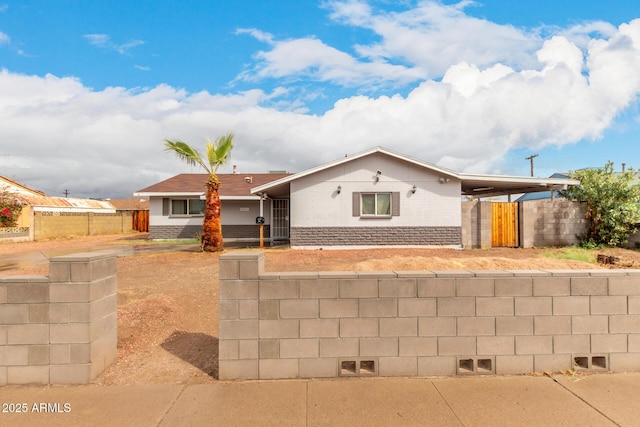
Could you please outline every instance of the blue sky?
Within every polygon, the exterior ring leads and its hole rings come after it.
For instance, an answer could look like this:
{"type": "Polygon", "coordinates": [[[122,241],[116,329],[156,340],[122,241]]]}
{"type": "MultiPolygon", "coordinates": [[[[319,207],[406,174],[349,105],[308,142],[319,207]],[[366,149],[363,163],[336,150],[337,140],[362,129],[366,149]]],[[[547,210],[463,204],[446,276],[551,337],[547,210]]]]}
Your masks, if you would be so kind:
{"type": "Polygon", "coordinates": [[[58,196],[68,189],[74,197],[124,197],[141,188],[177,173],[195,171],[163,151],[162,138],[180,138],[198,146],[231,130],[237,138],[231,162],[243,173],[282,169],[294,172],[378,145],[459,171],[519,175],[529,175],[528,156],[536,152],[535,175],[602,165],[608,160],[638,167],[640,53],[640,2],[627,0],[613,2],[555,1],[388,1],[340,0],[283,2],[271,0],[199,1],[0,1],[0,174],[58,196]]]}

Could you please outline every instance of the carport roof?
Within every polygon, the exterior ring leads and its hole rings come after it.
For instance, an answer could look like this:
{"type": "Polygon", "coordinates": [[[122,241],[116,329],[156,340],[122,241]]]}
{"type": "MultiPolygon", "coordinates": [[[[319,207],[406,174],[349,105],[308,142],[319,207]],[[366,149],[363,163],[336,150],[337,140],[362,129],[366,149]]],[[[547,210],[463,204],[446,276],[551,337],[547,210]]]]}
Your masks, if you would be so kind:
{"type": "Polygon", "coordinates": [[[461,191],[462,195],[473,197],[489,197],[513,194],[532,193],[545,191],[566,189],[568,186],[579,185],[579,181],[567,178],[547,178],[495,175],[483,175],[459,173],[458,175],[461,181],[461,191]]]}
{"type": "Polygon", "coordinates": [[[316,167],[269,182],[251,189],[251,194],[266,194],[272,197],[284,197],[289,195],[291,182],[326,169],[376,153],[381,153],[397,159],[423,167],[441,175],[445,179],[458,179],[461,183],[461,195],[478,198],[486,197],[564,189],[572,185],[578,185],[579,181],[573,179],[526,177],[517,176],[473,174],[461,173],[407,156],[403,155],[382,147],[374,147],[374,148],[327,163],[316,167]]]}

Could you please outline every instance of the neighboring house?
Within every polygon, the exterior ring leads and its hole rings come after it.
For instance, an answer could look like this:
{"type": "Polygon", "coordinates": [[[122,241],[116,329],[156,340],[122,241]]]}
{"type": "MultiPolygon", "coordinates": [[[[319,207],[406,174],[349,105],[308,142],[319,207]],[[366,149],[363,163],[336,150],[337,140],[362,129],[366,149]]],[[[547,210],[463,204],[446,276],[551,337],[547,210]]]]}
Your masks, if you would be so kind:
{"type": "Polygon", "coordinates": [[[20,230],[16,230],[15,236],[1,236],[11,238],[12,241],[33,240],[70,235],[86,235],[88,227],[70,219],[63,227],[60,222],[44,221],[42,218],[59,217],[72,217],[87,216],[91,214],[115,214],[116,210],[108,201],[101,200],[48,196],[44,193],[30,188],[22,184],[0,175],[0,188],[14,195],[23,205],[22,213],[18,223],[20,230]]]}
{"type": "MultiPolygon", "coordinates": [[[[205,196],[205,184],[208,178],[208,174],[181,174],[135,192],[135,197],[148,197],[150,202],[149,235],[150,239],[190,239],[198,237],[202,230],[205,196]]],[[[261,216],[259,196],[251,194],[252,187],[285,177],[289,174],[277,173],[267,174],[217,174],[221,184],[220,189],[222,230],[225,241],[253,242],[259,240],[259,227],[256,223],[256,217],[265,216],[264,233],[268,240],[288,239],[288,226],[285,235],[281,228],[274,229],[273,224],[272,208],[275,212],[276,219],[279,225],[287,219],[282,213],[281,201],[266,200],[263,204],[263,210],[261,216]]]]}
{"type": "Polygon", "coordinates": [[[135,197],[137,198],[121,199],[109,199],[110,204],[118,211],[140,211],[149,210],[149,199],[144,198],[135,197]]]}
{"type": "Polygon", "coordinates": [[[130,198],[128,199],[109,199],[110,203],[115,207],[117,212],[124,213],[130,213],[132,220],[132,230],[139,232],[149,232],[149,200],[146,198],[130,198]]]}
{"type": "MultiPolygon", "coordinates": [[[[559,193],[559,191],[541,191],[543,192],[528,193],[524,194],[516,199],[515,202],[531,201],[536,200],[550,200],[559,198],[563,198],[559,193]]],[[[569,179],[569,175],[565,173],[555,173],[550,176],[550,178],[569,179]]]]}
{"type": "MultiPolygon", "coordinates": [[[[415,246],[462,247],[462,195],[477,198],[560,189],[577,184],[576,180],[470,174],[460,173],[379,147],[377,147],[295,174],[220,174],[221,213],[224,241],[259,241],[259,231],[255,217],[265,217],[265,241],[289,240],[292,247],[306,248],[388,246],[415,246]]],[[[150,239],[196,238],[200,233],[203,219],[205,174],[182,174],[135,192],[136,197],[150,197],[150,239]]]]}
{"type": "Polygon", "coordinates": [[[67,212],[84,213],[88,212],[97,213],[115,213],[115,207],[104,200],[49,196],[38,190],[32,189],[22,184],[0,175],[0,188],[14,195],[25,205],[31,207],[34,212],[67,212]]]}

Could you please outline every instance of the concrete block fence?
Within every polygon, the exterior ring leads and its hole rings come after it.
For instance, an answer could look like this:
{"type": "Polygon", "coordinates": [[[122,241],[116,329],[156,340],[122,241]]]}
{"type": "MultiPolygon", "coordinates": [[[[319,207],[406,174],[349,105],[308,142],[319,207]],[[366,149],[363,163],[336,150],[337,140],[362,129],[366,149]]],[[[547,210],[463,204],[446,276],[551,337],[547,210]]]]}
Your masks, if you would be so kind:
{"type": "Polygon", "coordinates": [[[50,259],[50,276],[0,276],[0,385],[35,383],[43,384],[88,383],[95,378],[117,358],[116,296],[117,272],[116,256],[112,253],[96,252],[62,256],[50,259]]]}
{"type": "Polygon", "coordinates": [[[640,270],[484,271],[299,272],[264,272],[264,253],[236,251],[220,256],[220,306],[219,379],[257,379],[370,376],[405,376],[513,374],[581,369],[592,371],[640,371],[640,270]]]}

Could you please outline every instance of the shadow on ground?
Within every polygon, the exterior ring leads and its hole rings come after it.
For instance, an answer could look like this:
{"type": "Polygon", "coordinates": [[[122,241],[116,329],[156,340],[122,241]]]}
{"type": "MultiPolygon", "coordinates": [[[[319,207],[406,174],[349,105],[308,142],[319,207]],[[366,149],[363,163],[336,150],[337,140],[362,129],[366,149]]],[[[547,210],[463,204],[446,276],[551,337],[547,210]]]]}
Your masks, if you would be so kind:
{"type": "Polygon", "coordinates": [[[213,378],[218,378],[218,338],[202,333],[197,333],[182,331],[175,331],[172,335],[167,338],[161,345],[165,350],[190,364],[213,378]]]}

